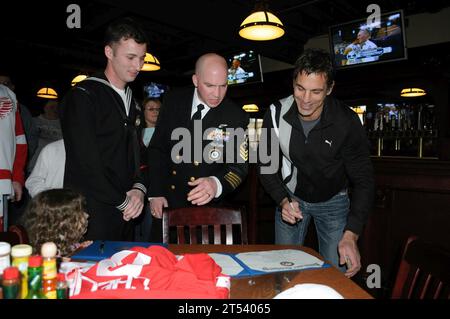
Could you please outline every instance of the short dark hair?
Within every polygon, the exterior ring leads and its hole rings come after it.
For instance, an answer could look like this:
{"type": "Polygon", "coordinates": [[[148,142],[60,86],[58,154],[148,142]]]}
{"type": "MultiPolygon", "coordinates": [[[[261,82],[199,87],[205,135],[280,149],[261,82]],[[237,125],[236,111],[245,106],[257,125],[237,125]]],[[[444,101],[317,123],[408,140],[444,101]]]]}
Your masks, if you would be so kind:
{"type": "Polygon", "coordinates": [[[104,43],[106,45],[111,45],[114,43],[120,42],[121,39],[131,39],[135,40],[139,44],[147,43],[147,37],[145,32],[140,24],[131,17],[124,17],[126,18],[121,18],[113,22],[108,26],[105,34],[104,43]]]}
{"type": "Polygon", "coordinates": [[[334,80],[334,71],[331,59],[329,54],[325,51],[321,49],[306,49],[298,59],[295,63],[293,75],[293,80],[295,81],[299,73],[303,73],[304,72],[308,75],[312,73],[325,73],[327,81],[327,86],[329,89],[332,85],[334,80]]]}

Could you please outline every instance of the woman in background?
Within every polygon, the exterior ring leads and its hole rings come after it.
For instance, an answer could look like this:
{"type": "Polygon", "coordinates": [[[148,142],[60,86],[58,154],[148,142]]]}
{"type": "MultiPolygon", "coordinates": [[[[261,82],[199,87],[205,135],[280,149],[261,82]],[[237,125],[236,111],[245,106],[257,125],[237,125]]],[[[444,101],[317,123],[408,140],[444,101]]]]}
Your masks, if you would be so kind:
{"type": "MultiPolygon", "coordinates": [[[[150,142],[154,132],[156,123],[162,103],[158,98],[146,98],[143,102],[144,121],[141,124],[141,133],[139,134],[140,140],[141,169],[148,187],[149,180],[148,175],[149,173],[149,169],[147,165],[147,148],[150,142]]],[[[136,219],[135,236],[135,241],[140,241],[147,242],[151,241],[152,217],[150,213],[147,200],[145,201],[143,214],[136,219]]]]}
{"type": "Polygon", "coordinates": [[[28,173],[31,173],[34,167],[38,157],[42,149],[48,144],[55,141],[62,139],[62,134],[60,121],[58,113],[58,109],[59,103],[57,100],[47,100],[43,108],[43,113],[38,116],[33,118],[33,122],[36,128],[35,134],[38,135],[33,137],[38,139],[38,145],[36,150],[33,155],[28,164],[28,173]]]}

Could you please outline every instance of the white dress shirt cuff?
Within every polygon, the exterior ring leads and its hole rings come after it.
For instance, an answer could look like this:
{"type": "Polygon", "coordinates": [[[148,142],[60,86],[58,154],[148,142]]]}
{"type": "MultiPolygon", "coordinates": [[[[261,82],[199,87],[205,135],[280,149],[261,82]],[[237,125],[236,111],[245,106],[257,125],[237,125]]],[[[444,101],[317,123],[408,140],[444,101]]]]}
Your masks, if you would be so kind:
{"type": "Polygon", "coordinates": [[[215,198],[218,198],[222,193],[222,186],[218,178],[214,176],[209,176],[212,178],[213,178],[216,183],[217,187],[217,192],[216,190],[215,198]]]}

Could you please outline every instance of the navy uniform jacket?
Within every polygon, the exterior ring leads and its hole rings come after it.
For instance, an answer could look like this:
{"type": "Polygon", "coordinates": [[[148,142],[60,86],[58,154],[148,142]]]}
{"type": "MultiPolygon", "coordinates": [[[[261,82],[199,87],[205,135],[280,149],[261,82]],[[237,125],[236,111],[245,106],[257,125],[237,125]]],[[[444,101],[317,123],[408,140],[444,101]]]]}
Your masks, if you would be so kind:
{"type": "Polygon", "coordinates": [[[150,180],[148,193],[150,197],[166,197],[171,208],[192,206],[187,200],[187,195],[193,187],[189,186],[188,182],[203,177],[214,176],[218,178],[222,185],[222,193],[218,200],[238,187],[245,178],[248,170],[247,143],[245,139],[235,139],[232,154],[226,152],[227,146],[231,141],[231,136],[227,135],[226,128],[240,128],[245,131],[248,124],[248,117],[246,113],[230,100],[224,99],[220,105],[209,110],[202,120],[202,133],[208,130],[209,134],[205,140],[200,139],[202,144],[200,157],[195,155],[192,139],[181,138],[177,133],[171,140],[172,132],[177,128],[185,128],[174,132],[189,132],[194,139],[194,128],[191,113],[194,89],[190,88],[171,92],[165,97],[152,139],[148,149],[148,163],[150,180]],[[182,162],[188,158],[189,152],[185,149],[180,149],[181,141],[185,142],[187,146],[191,148],[191,155],[187,162],[182,162]],[[220,143],[223,147],[212,145],[220,143]],[[227,158],[233,160],[226,164],[227,158]],[[204,158],[211,162],[207,163],[204,158]]]}
{"type": "MultiPolygon", "coordinates": [[[[145,191],[144,183],[139,170],[139,147],[135,127],[142,117],[132,98],[128,117],[126,114],[123,100],[112,88],[100,82],[91,80],[85,80],[70,90],[63,100],[60,107],[61,124],[66,152],[66,159],[64,181],[64,187],[76,189],[86,196],[88,207],[88,212],[90,216],[87,237],[89,239],[104,239],[117,240],[121,239],[119,230],[124,223],[121,212],[127,203],[126,192],[136,186],[145,191]]],[[[98,78],[106,79],[102,74],[98,78]]]]}

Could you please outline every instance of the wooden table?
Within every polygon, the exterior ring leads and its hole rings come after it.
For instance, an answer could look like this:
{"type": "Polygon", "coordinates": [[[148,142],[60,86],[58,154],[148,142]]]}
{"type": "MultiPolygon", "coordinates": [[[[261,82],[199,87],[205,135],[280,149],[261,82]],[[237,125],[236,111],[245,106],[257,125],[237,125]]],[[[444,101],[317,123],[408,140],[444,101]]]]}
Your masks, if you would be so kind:
{"type": "MultiPolygon", "coordinates": [[[[232,278],[231,283],[230,298],[235,299],[263,299],[272,298],[280,292],[292,287],[297,284],[306,283],[323,284],[331,287],[341,294],[345,299],[372,299],[372,296],[365,291],[351,280],[347,278],[339,271],[333,267],[328,268],[300,271],[296,271],[282,272],[242,278],[232,278]]],[[[290,249],[296,249],[304,251],[323,260],[323,258],[314,250],[306,247],[293,245],[175,245],[171,244],[168,249],[176,254],[195,253],[213,253],[217,252],[234,253],[271,250],[290,249]]]]}

